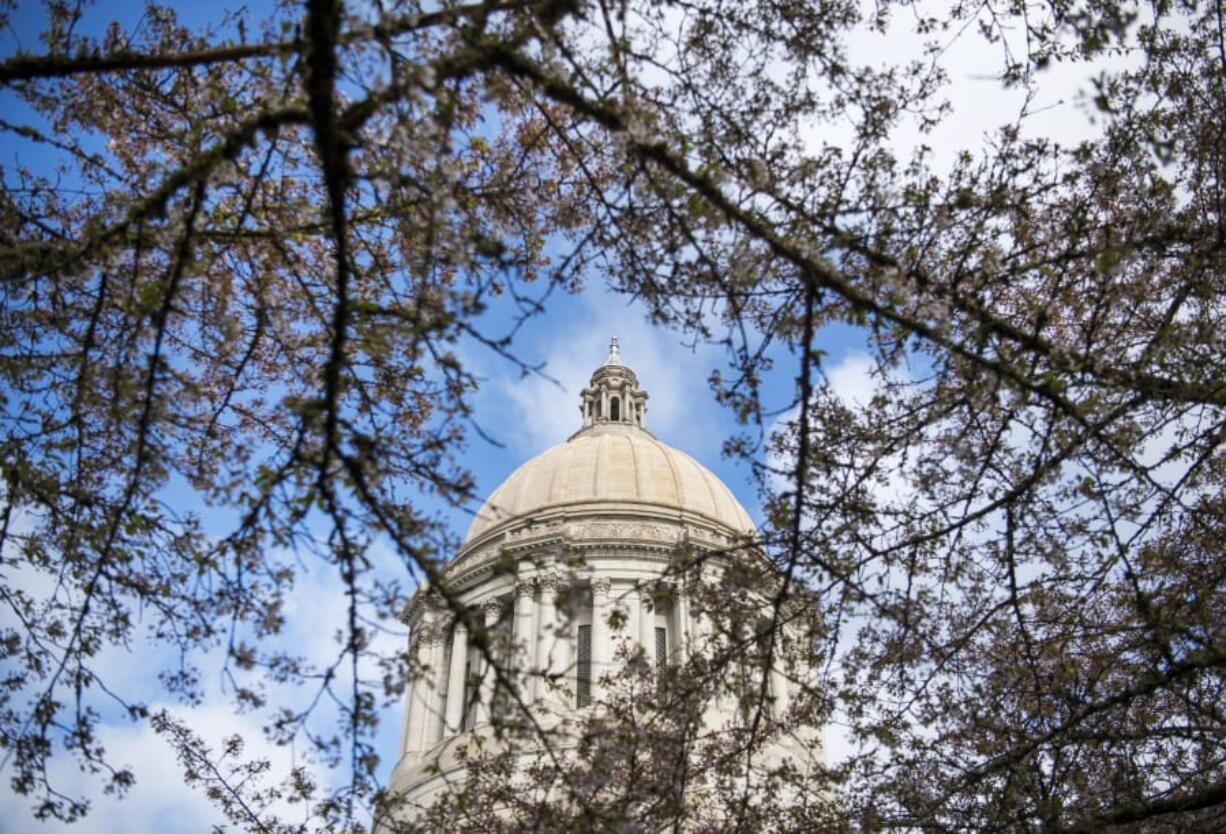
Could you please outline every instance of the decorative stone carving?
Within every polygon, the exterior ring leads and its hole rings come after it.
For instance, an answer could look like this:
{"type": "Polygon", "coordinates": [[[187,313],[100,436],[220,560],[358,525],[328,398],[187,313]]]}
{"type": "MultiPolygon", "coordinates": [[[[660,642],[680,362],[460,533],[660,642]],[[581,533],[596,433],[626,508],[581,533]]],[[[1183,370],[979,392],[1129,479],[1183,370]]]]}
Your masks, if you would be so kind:
{"type": "Polygon", "coordinates": [[[679,539],[679,532],[676,528],[662,524],[595,521],[583,523],[574,526],[574,538],[583,540],[588,539],[611,539],[630,543],[643,540],[674,543],[679,539]]]}
{"type": "Polygon", "coordinates": [[[503,540],[507,543],[515,543],[557,535],[564,531],[565,522],[559,519],[555,519],[545,522],[529,522],[507,531],[503,540]]]}
{"type": "Polygon", "coordinates": [[[496,598],[491,598],[482,603],[481,608],[487,622],[496,621],[501,617],[505,607],[503,600],[496,598]]]}
{"type": "Polygon", "coordinates": [[[591,582],[591,590],[594,598],[607,598],[611,591],[611,580],[607,577],[594,577],[591,582]]]}
{"type": "Polygon", "coordinates": [[[529,579],[519,580],[515,583],[514,590],[515,597],[531,597],[535,594],[536,584],[533,580],[529,579]]]}
{"type": "Polygon", "coordinates": [[[543,592],[548,593],[554,598],[568,589],[570,584],[566,577],[556,572],[551,572],[546,574],[542,574],[538,579],[539,584],[543,592]]]}
{"type": "Polygon", "coordinates": [[[415,654],[422,650],[428,649],[445,640],[450,631],[454,618],[451,614],[437,614],[431,611],[427,611],[427,616],[420,618],[413,629],[410,644],[410,651],[415,654]]]}
{"type": "Polygon", "coordinates": [[[431,630],[436,640],[446,640],[451,633],[457,618],[452,612],[438,615],[431,630]]]}

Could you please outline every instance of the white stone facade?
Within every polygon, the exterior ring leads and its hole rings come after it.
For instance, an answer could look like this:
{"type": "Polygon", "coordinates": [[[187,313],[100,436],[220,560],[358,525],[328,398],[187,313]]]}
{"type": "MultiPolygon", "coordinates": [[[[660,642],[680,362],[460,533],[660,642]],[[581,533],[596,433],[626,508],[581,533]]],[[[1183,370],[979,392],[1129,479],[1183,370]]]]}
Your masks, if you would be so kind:
{"type": "MultiPolygon", "coordinates": [[[[450,606],[428,592],[417,593],[407,611],[416,674],[408,702],[401,756],[391,779],[391,793],[407,800],[408,815],[464,776],[455,752],[476,735],[489,735],[498,710],[515,711],[505,703],[508,686],[500,686],[465,622],[444,611],[464,608],[467,624],[482,624],[500,668],[510,671],[515,692],[543,726],[554,726],[602,699],[601,675],[614,671],[619,643],[640,646],[650,663],[679,662],[706,642],[710,626],[690,606],[689,589],[698,576],[675,574],[679,551],[710,553],[703,570],[718,571],[722,559],[758,558],[751,519],[722,482],[690,457],[661,443],[645,429],[646,397],[632,371],[622,363],[615,340],[609,356],[582,393],[582,428],[567,441],[524,464],[492,494],[472,524],[466,542],[444,572],[450,606]]],[[[769,678],[774,710],[787,708],[789,677],[778,670],[769,678]]]]}

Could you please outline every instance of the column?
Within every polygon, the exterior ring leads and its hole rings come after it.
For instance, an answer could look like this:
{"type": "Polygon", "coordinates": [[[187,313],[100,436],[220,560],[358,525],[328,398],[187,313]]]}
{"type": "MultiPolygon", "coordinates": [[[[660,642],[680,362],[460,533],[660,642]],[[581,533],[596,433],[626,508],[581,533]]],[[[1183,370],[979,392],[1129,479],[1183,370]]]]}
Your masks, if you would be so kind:
{"type": "MultiPolygon", "coordinates": [[[[491,719],[494,696],[496,691],[496,675],[490,657],[483,657],[481,663],[482,672],[480,678],[479,692],[475,724],[488,723],[491,719]]],[[[503,610],[502,600],[492,599],[486,601],[482,607],[485,635],[488,643],[490,656],[496,655],[496,629],[503,610]]]]}
{"type": "Polygon", "coordinates": [[[709,613],[705,611],[700,610],[701,606],[709,601],[710,595],[702,593],[705,588],[704,572],[700,567],[695,573],[694,584],[696,591],[687,598],[687,611],[689,618],[689,625],[691,636],[690,645],[692,651],[703,653],[710,657],[714,648],[712,644],[714,637],[715,628],[709,613]],[[702,602],[696,605],[694,600],[696,596],[701,598],[702,602]]]}
{"type": "Polygon", "coordinates": [[[430,677],[431,683],[426,712],[426,729],[423,749],[429,749],[439,742],[443,737],[444,714],[446,709],[446,692],[444,687],[448,670],[444,666],[446,659],[446,640],[449,634],[454,617],[449,616],[441,619],[433,626],[430,657],[430,677]]]}
{"type": "Polygon", "coordinates": [[[452,647],[446,697],[445,733],[449,735],[458,734],[461,730],[465,705],[464,696],[468,647],[468,630],[465,624],[457,619],[452,633],[452,647]]]}
{"type": "Polygon", "coordinates": [[[431,615],[427,614],[416,630],[411,647],[413,681],[411,690],[405,742],[406,752],[419,753],[425,750],[429,744],[430,708],[435,692],[438,669],[430,664],[435,655],[434,646],[437,641],[431,615]]]}
{"type": "Polygon", "coordinates": [[[543,669],[544,675],[539,693],[557,707],[569,707],[568,693],[571,676],[571,658],[568,614],[561,603],[568,586],[567,580],[559,574],[550,574],[541,578],[541,642],[538,652],[538,660],[543,669]]]}
{"type": "Polygon", "coordinates": [[[515,585],[513,631],[514,653],[513,667],[520,696],[527,702],[532,702],[535,690],[535,681],[539,677],[536,671],[536,636],[533,630],[534,584],[530,579],[521,579],[515,585]]]}
{"type": "Polygon", "coordinates": [[[555,601],[556,595],[551,586],[552,577],[548,575],[540,578],[539,625],[536,635],[536,675],[532,689],[532,700],[538,703],[547,700],[547,682],[553,660],[555,639],[553,633],[556,623],[555,601]]]}
{"type": "Polygon", "coordinates": [[[592,612],[592,696],[593,703],[599,702],[605,694],[600,681],[601,677],[611,672],[613,655],[613,643],[609,620],[612,608],[611,595],[611,582],[608,577],[598,576],[591,581],[591,588],[593,605],[592,612]]]}
{"type": "Polygon", "coordinates": [[[620,644],[624,646],[628,656],[633,653],[634,647],[642,645],[641,634],[641,606],[639,586],[637,581],[630,584],[622,593],[622,598],[626,614],[626,624],[624,632],[620,636],[620,644]]]}
{"type": "Polygon", "coordinates": [[[414,746],[415,734],[420,723],[421,680],[417,676],[417,660],[421,647],[418,629],[414,629],[409,642],[410,668],[410,676],[409,689],[406,699],[406,706],[401,748],[402,755],[417,751],[414,746]]]}
{"type": "Polygon", "coordinates": [[[681,579],[676,583],[675,608],[675,614],[676,640],[671,659],[678,664],[684,663],[688,658],[692,630],[690,618],[690,598],[688,582],[681,579]]]}
{"type": "Polygon", "coordinates": [[[654,584],[650,582],[642,582],[639,589],[639,645],[644,653],[648,666],[654,669],[655,659],[655,623],[654,584]]]}
{"type": "Polygon", "coordinates": [[[782,637],[776,640],[770,672],[770,692],[773,699],[772,713],[776,720],[781,720],[785,715],[789,707],[788,690],[788,681],[784,671],[785,665],[784,647],[782,637]]]}

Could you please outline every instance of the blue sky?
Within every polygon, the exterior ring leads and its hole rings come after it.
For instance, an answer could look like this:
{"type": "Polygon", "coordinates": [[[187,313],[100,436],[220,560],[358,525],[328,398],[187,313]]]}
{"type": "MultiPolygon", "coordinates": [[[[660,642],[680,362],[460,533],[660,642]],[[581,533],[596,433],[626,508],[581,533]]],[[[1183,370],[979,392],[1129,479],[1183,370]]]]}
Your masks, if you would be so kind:
{"type": "MultiPolygon", "coordinates": [[[[477,422],[504,445],[498,448],[473,435],[464,457],[483,494],[493,490],[517,465],[565,438],[578,427],[578,391],[606,355],[609,336],[619,337],[623,356],[650,394],[647,427],[664,441],[693,455],[724,480],[755,519],[761,520],[759,502],[745,463],[721,457],[721,442],[742,428],[715,401],[707,381],[714,369],[726,370],[726,357],[719,346],[687,347],[685,335],[651,326],[642,306],[610,292],[595,277],[576,295],[554,294],[546,313],[532,320],[521,333],[515,348],[524,361],[541,364],[557,383],[540,376],[522,377],[516,367],[476,343],[461,344],[461,358],[483,381],[475,397],[477,422]]],[[[73,827],[37,824],[29,817],[29,800],[10,794],[7,774],[0,773],[0,830],[169,832],[202,830],[218,817],[205,798],[181,783],[181,771],[167,745],[145,726],[120,720],[104,723],[100,739],[117,760],[134,766],[138,784],[124,802],[101,796],[93,777],[78,772],[74,761],[60,756],[53,765],[67,791],[93,797],[94,813],[73,827]]],[[[190,708],[164,701],[153,675],[170,659],[151,642],[109,652],[103,664],[126,691],[173,710],[212,742],[239,731],[260,745],[260,716],[236,715],[217,685],[203,705],[190,708]]],[[[959,114],[925,140],[938,147],[938,163],[1012,116],[1018,103],[982,81],[990,53],[973,51],[953,59],[959,114]]],[[[336,579],[329,571],[314,569],[302,575],[287,617],[286,642],[321,660],[334,650],[331,622],[338,622],[344,606],[336,579]]],[[[826,367],[833,385],[848,401],[863,400],[872,387],[862,335],[845,327],[819,333],[818,347],[827,352],[826,367]]],[[[1050,107],[1032,129],[1061,137],[1085,132],[1084,118],[1070,118],[1077,82],[1063,83],[1065,94],[1037,104],[1050,107]]],[[[21,48],[36,50],[40,12],[26,4],[0,39],[0,57],[21,48]]],[[[765,385],[766,407],[779,410],[789,406],[796,369],[793,357],[776,354],[777,366],[765,385]]],[[[105,2],[92,8],[83,25],[88,32],[114,16],[131,25],[139,16],[137,2],[105,2]]],[[[47,159],[39,148],[7,136],[0,145],[0,161],[7,167],[19,160],[35,169],[47,159]]],[[[385,777],[393,764],[402,721],[399,707],[386,710],[380,742],[385,777]]],[[[915,45],[896,30],[860,44],[863,56],[892,55],[915,45]]],[[[225,4],[174,3],[191,24],[219,23],[225,4]]],[[[11,94],[0,90],[0,115],[13,122],[32,119],[11,94]]],[[[289,767],[297,751],[263,745],[277,767],[289,767]]],[[[447,516],[460,534],[469,522],[464,512],[450,511],[447,516]]],[[[508,312],[497,308],[486,317],[493,325],[508,312]]],[[[914,136],[902,135],[901,147],[919,140],[914,136]]]]}
{"type": "MultiPolygon", "coordinates": [[[[459,345],[460,358],[483,381],[475,396],[475,419],[501,446],[490,444],[473,433],[463,459],[486,495],[520,464],[571,434],[579,426],[578,393],[606,355],[610,336],[620,338],[623,356],[651,394],[646,424],[659,438],[695,456],[727,482],[753,516],[758,516],[758,500],[745,465],[721,458],[721,444],[738,426],[715,402],[707,381],[712,371],[725,366],[723,348],[709,345],[685,346],[686,336],[649,325],[644,307],[610,291],[594,276],[580,294],[553,293],[546,313],[530,321],[517,338],[515,350],[528,364],[543,364],[542,374],[523,377],[517,367],[475,341],[459,345]]],[[[83,821],[70,825],[32,820],[30,798],[12,794],[8,773],[0,773],[0,831],[145,832],[196,832],[223,820],[200,791],[182,784],[182,770],[168,744],[144,724],[113,713],[99,727],[99,739],[115,763],[132,767],[138,781],[124,800],[102,794],[98,777],[82,772],[73,758],[61,754],[52,761],[52,777],[60,791],[90,798],[91,812],[83,821]]],[[[224,737],[238,732],[248,739],[248,753],[267,755],[280,774],[301,761],[298,749],[276,747],[262,740],[262,714],[237,714],[220,676],[223,658],[219,652],[198,661],[208,691],[204,704],[189,706],[170,700],[160,689],[156,673],[175,664],[175,655],[146,636],[126,648],[109,648],[96,663],[110,687],[130,700],[147,702],[152,710],[169,709],[218,749],[224,737]]],[[[308,560],[291,599],[282,645],[324,666],[337,650],[336,634],[343,620],[345,600],[334,571],[308,560]]],[[[0,146],[0,164],[48,170],[54,160],[41,146],[9,136],[0,146]]],[[[0,55],[22,48],[38,52],[38,17],[25,8],[9,32],[0,34],[0,55]]],[[[382,753],[381,774],[385,779],[394,765],[402,721],[401,707],[393,704],[384,711],[378,746],[382,753]]],[[[227,530],[232,517],[197,504],[190,490],[180,485],[169,488],[164,497],[174,505],[200,513],[211,532],[227,530]]],[[[794,367],[785,360],[769,382],[773,407],[784,408],[789,402],[794,367]]],[[[106,16],[116,15],[130,26],[140,17],[130,5],[110,4],[94,8],[81,27],[92,32],[106,16]]],[[[45,128],[45,123],[6,91],[0,91],[0,117],[45,128]]],[[[494,308],[481,319],[492,335],[500,335],[514,311],[505,306],[494,308]]],[[[460,535],[467,528],[469,514],[432,503],[460,535]]],[[[274,694],[273,706],[299,700],[309,692],[284,688],[274,694]]],[[[35,594],[47,586],[43,578],[5,576],[35,594]]],[[[208,6],[197,4],[185,7],[192,22],[208,23],[208,6]]],[[[396,651],[400,638],[388,634],[380,643],[384,652],[396,651]]],[[[383,561],[389,567],[400,563],[389,551],[383,561]]],[[[844,348],[828,345],[835,357],[844,348]]],[[[286,809],[291,819],[298,809],[286,809]]]]}

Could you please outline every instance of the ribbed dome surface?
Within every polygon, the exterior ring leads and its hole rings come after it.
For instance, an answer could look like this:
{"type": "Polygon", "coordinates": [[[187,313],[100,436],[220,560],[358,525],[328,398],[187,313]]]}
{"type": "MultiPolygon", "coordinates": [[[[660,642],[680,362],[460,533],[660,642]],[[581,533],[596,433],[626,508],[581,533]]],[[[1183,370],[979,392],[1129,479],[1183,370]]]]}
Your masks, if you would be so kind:
{"type": "Polygon", "coordinates": [[[729,490],[714,474],[684,453],[666,445],[644,430],[632,425],[596,425],[524,463],[488,498],[469,528],[466,541],[471,542],[503,522],[552,507],[591,502],[637,502],[697,514],[739,533],[754,533],[754,523],[729,490]]]}

